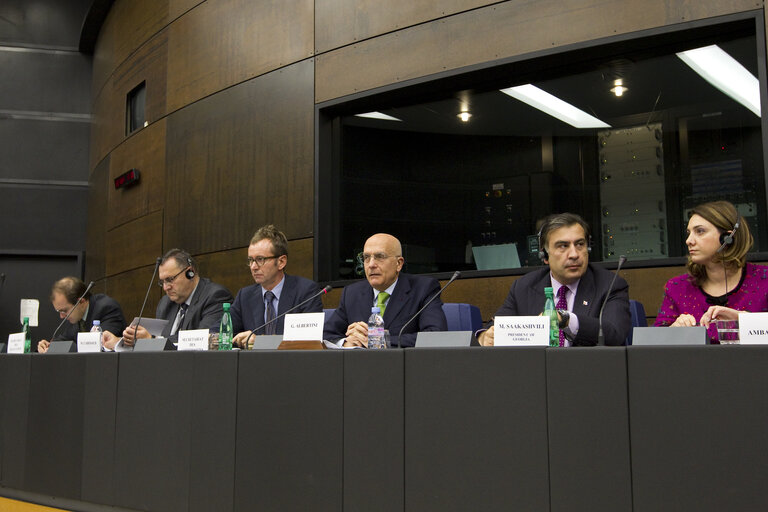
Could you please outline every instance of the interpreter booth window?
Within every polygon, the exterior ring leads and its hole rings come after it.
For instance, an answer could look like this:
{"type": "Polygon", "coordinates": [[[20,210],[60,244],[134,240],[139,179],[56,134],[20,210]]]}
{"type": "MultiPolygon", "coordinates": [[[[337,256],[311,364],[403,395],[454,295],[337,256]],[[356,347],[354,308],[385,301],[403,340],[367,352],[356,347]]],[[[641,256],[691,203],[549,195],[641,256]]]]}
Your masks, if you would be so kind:
{"type": "Polygon", "coordinates": [[[617,261],[620,255],[651,265],[680,264],[685,253],[685,231],[690,208],[706,201],[724,199],[735,203],[756,237],[756,251],[766,251],[766,195],[761,104],[765,97],[764,40],[761,18],[745,17],[720,24],[644,33],[632,38],[514,61],[356,97],[319,108],[318,222],[316,239],[319,280],[360,278],[364,267],[357,257],[366,238],[376,232],[390,232],[401,240],[408,273],[478,271],[477,275],[542,264],[538,257],[537,223],[548,214],[567,211],[581,214],[592,227],[591,261],[617,261]]]}

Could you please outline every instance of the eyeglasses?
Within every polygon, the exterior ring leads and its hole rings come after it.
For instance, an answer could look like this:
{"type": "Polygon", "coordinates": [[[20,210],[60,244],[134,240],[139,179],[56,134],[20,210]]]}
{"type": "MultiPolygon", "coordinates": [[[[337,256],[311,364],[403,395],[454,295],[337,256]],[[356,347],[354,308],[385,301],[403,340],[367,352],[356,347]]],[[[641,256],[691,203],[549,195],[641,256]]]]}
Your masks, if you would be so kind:
{"type": "Polygon", "coordinates": [[[250,257],[247,258],[247,262],[248,268],[255,263],[257,264],[257,267],[261,267],[269,260],[279,258],[279,256],[270,256],[266,257],[262,256],[258,256],[254,258],[250,257]]]}
{"type": "Polygon", "coordinates": [[[174,276],[167,278],[159,280],[157,284],[162,288],[166,285],[172,285],[176,278],[188,269],[190,267],[186,267],[176,274],[174,276]]]}
{"type": "Polygon", "coordinates": [[[387,259],[393,257],[400,257],[398,256],[390,256],[384,253],[379,253],[369,254],[361,252],[357,256],[358,260],[368,263],[372,257],[377,263],[381,263],[387,259]]]}

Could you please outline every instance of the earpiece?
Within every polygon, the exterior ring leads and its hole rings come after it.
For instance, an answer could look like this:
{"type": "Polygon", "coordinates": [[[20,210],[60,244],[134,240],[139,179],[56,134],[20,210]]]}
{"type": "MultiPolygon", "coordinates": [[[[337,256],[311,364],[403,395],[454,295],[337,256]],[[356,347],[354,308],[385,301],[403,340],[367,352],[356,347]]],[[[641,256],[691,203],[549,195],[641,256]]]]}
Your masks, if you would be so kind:
{"type": "Polygon", "coordinates": [[[736,222],[734,223],[733,227],[730,231],[726,231],[720,234],[719,240],[721,245],[717,252],[720,252],[725,249],[725,247],[734,243],[734,238],[737,231],[740,226],[741,219],[739,214],[736,222]]]}
{"type": "Polygon", "coordinates": [[[190,280],[194,278],[195,276],[195,272],[193,268],[192,260],[188,256],[187,261],[189,267],[186,271],[185,273],[185,277],[190,280]]]}

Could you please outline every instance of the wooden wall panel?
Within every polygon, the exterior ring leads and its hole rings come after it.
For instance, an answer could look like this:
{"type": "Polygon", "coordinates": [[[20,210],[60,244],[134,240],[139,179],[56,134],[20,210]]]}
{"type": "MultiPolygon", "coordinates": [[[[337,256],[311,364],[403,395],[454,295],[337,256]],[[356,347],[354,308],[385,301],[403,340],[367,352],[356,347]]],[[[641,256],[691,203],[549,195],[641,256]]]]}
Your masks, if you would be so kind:
{"type": "Polygon", "coordinates": [[[162,211],[157,211],[133,221],[129,222],[107,232],[106,241],[106,275],[110,276],[147,265],[154,265],[156,258],[162,255],[162,230],[163,220],[162,211]]]}
{"type": "Polygon", "coordinates": [[[86,281],[102,278],[106,273],[105,260],[106,219],[105,213],[108,209],[109,163],[111,159],[107,158],[90,174],[88,192],[88,206],[85,273],[86,281]]]}
{"type": "Polygon", "coordinates": [[[117,69],[94,102],[94,122],[91,137],[91,168],[126,138],[125,128],[126,124],[126,108],[127,94],[142,82],[146,82],[146,94],[145,117],[150,125],[166,115],[167,36],[163,31],[143,46],[117,69]]]}
{"type": "Polygon", "coordinates": [[[315,25],[315,49],[318,54],[338,47],[425,22],[498,2],[493,0],[443,0],[439,2],[416,2],[412,0],[391,0],[384,2],[377,0],[334,0],[316,2],[315,25]]]}
{"type": "Polygon", "coordinates": [[[215,92],[275,69],[313,56],[313,38],[314,2],[310,0],[283,0],[279,2],[255,2],[251,0],[208,0],[170,25],[168,81],[168,99],[169,111],[173,111],[215,92]]]}
{"type": "Polygon", "coordinates": [[[120,225],[148,214],[153,211],[161,210],[164,206],[166,182],[165,175],[166,119],[161,120],[138,132],[115,149],[110,155],[108,195],[107,229],[112,229],[120,225]],[[129,187],[117,190],[113,186],[114,178],[135,167],[140,173],[140,183],[129,187]]]}
{"type": "Polygon", "coordinates": [[[92,89],[94,96],[98,95],[112,73],[136,50],[165,26],[168,21],[168,0],[116,0],[112,6],[99,34],[94,53],[93,76],[93,84],[92,89]]]}
{"type": "MultiPolygon", "coordinates": [[[[106,293],[113,298],[120,304],[127,322],[131,322],[139,313],[154,270],[154,261],[152,265],[121,273],[107,278],[106,293]]],[[[156,276],[151,286],[143,317],[154,318],[157,305],[164,292],[156,284],[156,276]]]]}
{"type": "Polygon", "coordinates": [[[267,223],[275,223],[290,239],[305,238],[312,235],[314,199],[313,134],[313,105],[312,84],[314,64],[311,59],[254,79],[216,94],[171,115],[167,126],[167,188],[164,233],[165,247],[182,246],[196,254],[206,253],[244,246],[256,228],[267,223]]]}
{"type": "Polygon", "coordinates": [[[667,0],[650,0],[643,2],[628,0],[584,0],[564,3],[558,0],[528,2],[510,1],[437,20],[358,43],[317,56],[316,75],[316,101],[321,102],[378,87],[470,65],[547,50],[561,46],[677,23],[759,8],[754,0],[733,0],[725,2],[671,2],[667,0]]]}
{"type": "Polygon", "coordinates": [[[206,0],[169,0],[168,15],[168,19],[172,21],[206,0]]]}

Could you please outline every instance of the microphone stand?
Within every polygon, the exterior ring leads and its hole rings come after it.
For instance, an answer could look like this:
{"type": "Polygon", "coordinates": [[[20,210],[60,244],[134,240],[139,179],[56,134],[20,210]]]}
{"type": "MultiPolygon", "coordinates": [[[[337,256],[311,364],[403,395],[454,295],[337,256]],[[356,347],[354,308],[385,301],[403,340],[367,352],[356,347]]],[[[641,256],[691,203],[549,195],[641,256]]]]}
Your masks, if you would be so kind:
{"type": "Polygon", "coordinates": [[[134,345],[136,340],[136,334],[138,333],[138,329],[148,298],[149,293],[158,271],[159,265],[163,258],[159,257],[156,260],[156,262],[151,279],[146,292],[145,297],[138,316],[134,331],[134,345]]]}
{"type": "Polygon", "coordinates": [[[404,330],[414,319],[418,317],[423,310],[433,301],[439,296],[441,295],[444,290],[458,278],[461,276],[461,272],[456,270],[450,279],[433,297],[429,299],[425,305],[403,325],[398,335],[396,348],[400,348],[400,338],[404,330]]]}
{"type": "Polygon", "coordinates": [[[602,324],[602,317],[604,309],[612,292],[614,285],[621,267],[626,261],[627,259],[625,255],[621,255],[619,258],[619,261],[605,299],[601,307],[599,317],[598,346],[605,346],[602,324]]]}

